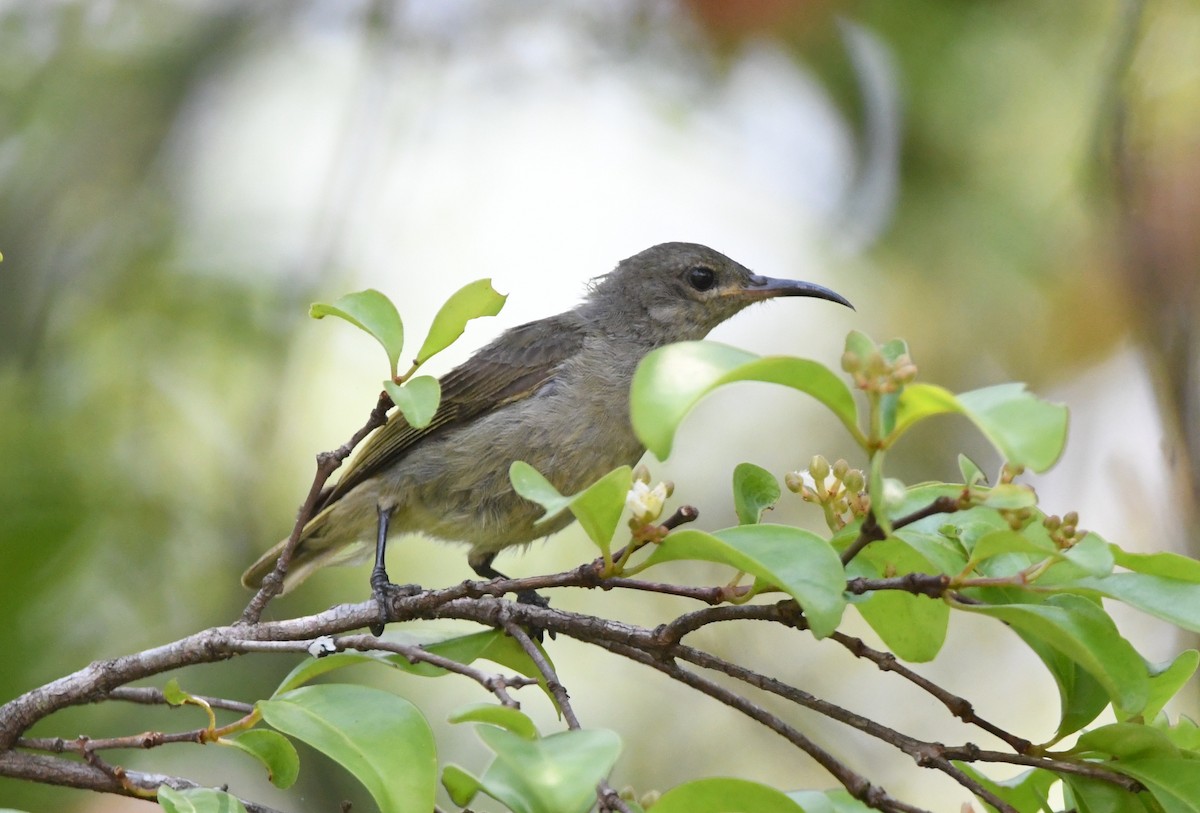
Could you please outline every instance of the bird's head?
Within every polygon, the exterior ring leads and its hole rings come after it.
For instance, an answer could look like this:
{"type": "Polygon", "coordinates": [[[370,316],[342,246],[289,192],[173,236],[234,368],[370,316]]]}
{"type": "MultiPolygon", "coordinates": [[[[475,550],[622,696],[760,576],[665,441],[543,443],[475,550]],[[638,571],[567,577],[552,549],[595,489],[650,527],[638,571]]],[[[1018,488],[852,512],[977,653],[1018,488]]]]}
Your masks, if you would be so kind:
{"type": "Polygon", "coordinates": [[[610,332],[655,344],[701,339],[715,327],[753,303],[781,296],[814,297],[853,307],[844,297],[825,287],[807,282],[759,276],[721,253],[700,244],[674,242],[656,245],[622,261],[613,271],[595,281],[584,306],[588,315],[610,332]]]}

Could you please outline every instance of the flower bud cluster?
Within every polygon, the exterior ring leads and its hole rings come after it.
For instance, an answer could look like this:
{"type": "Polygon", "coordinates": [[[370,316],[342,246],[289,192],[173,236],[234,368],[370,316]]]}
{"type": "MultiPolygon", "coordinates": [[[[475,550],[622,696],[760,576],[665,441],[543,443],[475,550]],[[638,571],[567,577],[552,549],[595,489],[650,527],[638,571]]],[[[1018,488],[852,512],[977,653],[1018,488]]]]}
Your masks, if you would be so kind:
{"type": "Polygon", "coordinates": [[[841,528],[853,517],[865,516],[870,507],[869,497],[866,493],[866,478],[861,470],[851,468],[845,459],[839,459],[831,465],[823,455],[816,455],[812,459],[807,470],[791,472],[784,476],[785,484],[789,490],[800,495],[807,502],[813,502],[822,506],[832,527],[841,528]]]}
{"type": "Polygon", "coordinates": [[[1088,531],[1078,528],[1079,513],[1072,511],[1061,517],[1055,515],[1047,516],[1043,521],[1043,525],[1047,530],[1052,540],[1059,549],[1067,549],[1072,547],[1085,537],[1088,531]]]}
{"type": "Polygon", "coordinates": [[[895,360],[890,362],[876,349],[864,357],[850,349],[842,354],[841,363],[842,369],[852,377],[856,387],[865,391],[882,394],[893,393],[915,380],[918,373],[918,368],[907,353],[899,355],[895,360]]]}

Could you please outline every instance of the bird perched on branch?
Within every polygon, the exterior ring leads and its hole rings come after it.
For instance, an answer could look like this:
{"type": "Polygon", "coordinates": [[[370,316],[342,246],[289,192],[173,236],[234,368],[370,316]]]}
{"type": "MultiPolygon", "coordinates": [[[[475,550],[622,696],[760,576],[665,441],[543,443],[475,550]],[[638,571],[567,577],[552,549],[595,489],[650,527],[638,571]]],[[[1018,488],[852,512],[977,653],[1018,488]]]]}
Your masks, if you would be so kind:
{"type": "MultiPolygon", "coordinates": [[[[577,493],[614,468],[635,463],[645,451],[629,423],[629,393],[635,369],[645,354],[668,343],[699,339],[752,303],[783,296],[815,297],[852,307],[844,297],[817,284],[759,276],[712,248],[690,243],[664,243],[635,254],[592,283],[584,300],[571,310],[508,330],[441,379],[442,400],[430,425],[413,429],[398,411],[371,436],[337,483],[319,502],[319,511],[304,528],[284,581],[284,592],[293,588],[320,566],[363,562],[375,551],[372,587],[378,598],[389,584],[384,561],[386,542],[392,534],[415,532],[469,546],[468,564],[482,578],[502,577],[492,564],[499,551],[553,534],[574,520],[570,512],[536,525],[543,509],[515,493],[509,481],[509,464],[522,459],[544,474],[562,494],[577,493]]],[[[246,571],[242,583],[255,589],[272,570],[285,543],[281,541],[246,571]]]]}

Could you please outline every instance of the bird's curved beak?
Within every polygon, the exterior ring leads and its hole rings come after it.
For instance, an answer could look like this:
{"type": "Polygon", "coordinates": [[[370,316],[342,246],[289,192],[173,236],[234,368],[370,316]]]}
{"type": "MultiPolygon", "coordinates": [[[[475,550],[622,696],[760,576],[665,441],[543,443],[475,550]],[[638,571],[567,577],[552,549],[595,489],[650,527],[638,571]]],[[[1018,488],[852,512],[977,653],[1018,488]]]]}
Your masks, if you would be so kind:
{"type": "Polygon", "coordinates": [[[783,296],[798,296],[818,298],[837,303],[854,310],[854,306],[844,297],[828,288],[814,283],[796,280],[772,278],[751,273],[747,284],[736,293],[749,300],[754,301],[783,296]]]}

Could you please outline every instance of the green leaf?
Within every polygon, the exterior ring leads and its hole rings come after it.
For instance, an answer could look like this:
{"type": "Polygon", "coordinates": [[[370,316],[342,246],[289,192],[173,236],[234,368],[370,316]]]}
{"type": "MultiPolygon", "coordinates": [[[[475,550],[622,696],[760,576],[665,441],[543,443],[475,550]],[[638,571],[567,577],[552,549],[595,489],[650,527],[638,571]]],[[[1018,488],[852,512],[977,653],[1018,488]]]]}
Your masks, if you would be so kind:
{"type": "Polygon", "coordinates": [[[489,279],[480,279],[466,285],[450,297],[435,316],[428,334],[416,358],[418,364],[423,363],[458,339],[471,319],[499,314],[507,298],[494,290],[489,279]]]}
{"type": "Polygon", "coordinates": [[[282,789],[290,787],[297,780],[299,769],[299,757],[295,748],[287,738],[276,732],[263,729],[252,729],[231,738],[224,738],[217,741],[221,744],[239,749],[260,761],[267,770],[269,779],[273,785],[282,789]]]}
{"type": "Polygon", "coordinates": [[[1200,560],[1168,552],[1152,553],[1148,554],[1127,552],[1114,544],[1110,548],[1116,564],[1129,570],[1148,575],[1161,576],[1178,580],[1200,583],[1200,560]]]}
{"type": "Polygon", "coordinates": [[[1140,715],[1146,720],[1153,720],[1162,710],[1168,701],[1174,697],[1192,677],[1200,664],[1200,653],[1196,650],[1185,650],[1172,661],[1150,666],[1150,691],[1147,703],[1140,715]]]}
{"type": "Polygon", "coordinates": [[[482,789],[479,779],[455,764],[447,764],[443,770],[441,781],[453,803],[460,807],[466,807],[482,789]]]}
{"type": "MultiPolygon", "coordinates": [[[[1031,769],[1007,780],[997,781],[986,776],[968,763],[954,761],[954,765],[996,796],[1013,807],[1021,813],[1039,813],[1046,808],[1051,787],[1060,780],[1058,776],[1046,770],[1040,769],[1031,769]]],[[[980,799],[986,810],[994,812],[995,808],[980,799]]]]}
{"type": "Polygon", "coordinates": [[[331,671],[348,666],[363,663],[388,663],[381,653],[341,652],[327,655],[320,658],[305,659],[295,666],[281,682],[271,697],[277,697],[331,671]]]}
{"type": "Polygon", "coordinates": [[[311,304],[309,312],[312,318],[319,319],[329,316],[336,316],[354,325],[374,337],[384,349],[389,359],[391,377],[395,378],[398,373],[398,361],[403,349],[404,333],[402,322],[395,305],[382,293],[372,288],[359,292],[351,293],[341,297],[331,304],[321,303],[311,304]]]}
{"type": "Polygon", "coordinates": [[[1016,629],[1017,633],[1043,662],[1055,681],[1060,695],[1060,722],[1052,741],[1056,742],[1092,722],[1109,704],[1109,696],[1099,682],[1071,659],[1036,636],[1028,635],[1016,629]]]}
{"type": "Polygon", "coordinates": [[[1047,539],[1036,539],[1010,529],[1004,529],[987,533],[978,539],[971,551],[971,562],[973,567],[986,560],[996,556],[1011,553],[1029,553],[1041,558],[1059,556],[1058,549],[1047,539]]]}
{"type": "MultiPolygon", "coordinates": [[[[879,590],[855,604],[855,608],[894,654],[901,659],[910,662],[927,662],[935,658],[945,641],[951,608],[943,601],[898,590],[879,590]]],[[[929,561],[903,542],[893,537],[870,544],[858,557],[874,565],[877,575],[887,572],[899,576],[911,573],[927,573],[935,570],[929,561]]]]}
{"type": "Polygon", "coordinates": [[[736,466],[733,475],[733,484],[735,508],[740,525],[755,524],[759,522],[764,511],[774,507],[781,495],[781,491],[777,480],[769,471],[752,463],[744,462],[736,466]]]}
{"type": "Polygon", "coordinates": [[[183,705],[189,702],[193,699],[192,695],[182,689],[175,678],[169,678],[163,688],[163,696],[167,703],[173,706],[178,706],[183,705]]]}
{"type": "Polygon", "coordinates": [[[365,686],[337,684],[324,684],[299,688],[258,703],[265,721],[273,727],[312,746],[346,768],[367,788],[382,813],[426,813],[433,808],[436,782],[436,754],[431,728],[414,705],[394,694],[365,686]]]}
{"type": "Polygon", "coordinates": [[[941,533],[930,533],[920,530],[911,525],[894,531],[892,538],[897,539],[908,545],[932,565],[932,572],[950,575],[957,575],[965,569],[967,562],[967,557],[959,540],[941,533]]]}
{"type": "Polygon", "coordinates": [[[988,481],[986,476],[976,463],[965,455],[960,453],[958,457],[959,468],[962,475],[964,484],[970,487],[982,485],[986,486],[988,481]]]}
{"type": "Polygon", "coordinates": [[[826,791],[793,791],[786,794],[789,798],[801,805],[806,813],[875,813],[875,809],[856,799],[843,789],[826,791]]]}
{"type": "Polygon", "coordinates": [[[391,380],[385,380],[382,385],[410,426],[419,429],[428,425],[432,420],[440,403],[441,389],[439,381],[431,376],[417,376],[400,385],[391,380]]]}
{"type": "Polygon", "coordinates": [[[890,446],[917,421],[939,414],[958,413],[969,418],[1010,463],[1024,466],[1036,472],[1045,471],[1057,461],[1065,445],[1068,415],[1066,407],[1040,400],[1025,390],[1023,384],[1015,383],[998,385],[961,394],[956,396],[943,388],[927,384],[915,383],[905,387],[899,398],[895,428],[885,443],[890,446]]]}
{"type": "MultiPolygon", "coordinates": [[[[882,433],[885,437],[890,434],[895,424],[897,411],[898,399],[904,388],[902,386],[898,392],[884,392],[880,398],[881,428],[882,433]]],[[[908,354],[908,346],[902,339],[892,339],[880,346],[879,351],[881,356],[889,366],[893,366],[900,357],[908,354]]]]}
{"type": "Polygon", "coordinates": [[[450,715],[448,719],[451,723],[473,722],[486,723],[503,728],[528,740],[537,740],[540,735],[533,721],[525,714],[517,709],[490,703],[477,703],[462,708],[450,715]]]}
{"type": "Polygon", "coordinates": [[[722,385],[738,381],[757,381],[780,384],[807,393],[828,407],[842,422],[859,443],[865,442],[857,425],[857,409],[852,393],[838,376],[817,362],[791,357],[759,357],[736,348],[713,342],[702,341],[676,343],[653,351],[644,358],[636,370],[631,391],[631,419],[636,435],[660,460],[669,456],[676,431],[686,414],[707,394],[722,385]]]}
{"type": "Polygon", "coordinates": [[[237,798],[227,793],[209,788],[192,788],[181,790],[176,790],[165,784],[158,787],[157,795],[160,806],[169,813],[246,813],[245,808],[237,798]]]}
{"type": "Polygon", "coordinates": [[[1139,781],[1166,813],[1200,813],[1200,761],[1184,758],[1169,759],[1152,758],[1113,762],[1105,765],[1139,781]]]}
{"type": "Polygon", "coordinates": [[[608,775],[621,750],[621,741],[614,732],[601,729],[586,729],[565,731],[531,741],[508,730],[480,724],[477,728],[478,736],[496,753],[495,759],[478,782],[478,790],[505,804],[515,813],[585,813],[596,803],[595,786],[608,775]]]}
{"type": "MultiPolygon", "coordinates": [[[[1151,813],[1152,809],[1147,803],[1144,796],[1132,794],[1111,783],[1089,777],[1063,773],[1061,777],[1064,785],[1064,793],[1065,809],[1086,813],[1151,813]]],[[[1153,813],[1163,813],[1161,810],[1153,810],[1153,813]]]]}
{"type": "Polygon", "coordinates": [[[516,493],[526,499],[541,505],[546,513],[539,521],[544,521],[557,515],[569,507],[573,497],[563,495],[536,469],[523,461],[515,461],[510,465],[509,476],[516,493]]]}
{"type": "Polygon", "coordinates": [[[546,512],[539,522],[545,522],[569,508],[592,541],[603,550],[607,550],[621,516],[632,482],[632,470],[628,465],[615,469],[578,494],[570,496],[561,495],[553,484],[525,461],[515,461],[510,466],[509,475],[515,491],[521,496],[542,506],[546,512]]]}
{"type": "Polygon", "coordinates": [[[1162,731],[1147,725],[1128,722],[1117,722],[1081,734],[1076,744],[1069,752],[1078,755],[1097,754],[1121,760],[1148,759],[1174,759],[1180,757],[1179,750],[1162,731]]]}
{"type": "Polygon", "coordinates": [[[1136,651],[1119,633],[1111,618],[1093,602],[1078,596],[1065,594],[1050,597],[1044,604],[977,605],[961,604],[959,609],[996,618],[1005,622],[1026,635],[1038,638],[1076,663],[1098,681],[1116,706],[1123,711],[1137,713],[1148,700],[1149,676],[1144,663],[1136,651]]]}
{"type": "Polygon", "coordinates": [[[795,527],[770,524],[757,524],[726,529],[712,534],[692,529],[677,530],[666,537],[645,561],[644,566],[678,560],[702,560],[730,565],[784,591],[796,599],[803,609],[811,631],[818,638],[826,637],[835,630],[845,609],[845,573],[839,558],[827,542],[814,534],[795,527]]]}
{"type": "Polygon", "coordinates": [[[1124,603],[1183,628],[1195,632],[1200,631],[1200,583],[1140,573],[1114,573],[1103,577],[1085,577],[1062,585],[1063,589],[1092,592],[1124,603]]]}
{"type": "Polygon", "coordinates": [[[782,792],[761,783],[741,779],[720,777],[694,780],[666,791],[651,809],[656,813],[813,813],[795,802],[782,792]]]}
{"type": "Polygon", "coordinates": [[[627,465],[610,472],[571,500],[570,509],[591,540],[602,550],[607,551],[617,527],[632,483],[632,469],[627,465]]]}
{"type": "Polygon", "coordinates": [[[981,488],[975,490],[982,499],[980,504],[986,507],[998,510],[1010,510],[1037,506],[1038,500],[1036,492],[1029,486],[1017,483],[1004,483],[985,489],[981,488]]]}

